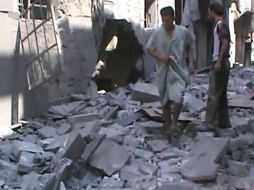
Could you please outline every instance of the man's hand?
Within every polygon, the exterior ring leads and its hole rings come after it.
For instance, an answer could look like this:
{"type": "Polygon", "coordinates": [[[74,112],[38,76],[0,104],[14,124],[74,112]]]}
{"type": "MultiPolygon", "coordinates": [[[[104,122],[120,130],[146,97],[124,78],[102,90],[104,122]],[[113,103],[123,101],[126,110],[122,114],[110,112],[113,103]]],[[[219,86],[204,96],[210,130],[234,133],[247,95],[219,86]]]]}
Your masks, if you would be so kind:
{"type": "Polygon", "coordinates": [[[221,67],[221,62],[219,61],[218,60],[214,66],[214,70],[217,72],[221,71],[222,65],[221,67]]]}
{"type": "Polygon", "coordinates": [[[160,54],[158,57],[158,60],[165,63],[168,63],[170,59],[168,55],[164,54],[160,54]]]}

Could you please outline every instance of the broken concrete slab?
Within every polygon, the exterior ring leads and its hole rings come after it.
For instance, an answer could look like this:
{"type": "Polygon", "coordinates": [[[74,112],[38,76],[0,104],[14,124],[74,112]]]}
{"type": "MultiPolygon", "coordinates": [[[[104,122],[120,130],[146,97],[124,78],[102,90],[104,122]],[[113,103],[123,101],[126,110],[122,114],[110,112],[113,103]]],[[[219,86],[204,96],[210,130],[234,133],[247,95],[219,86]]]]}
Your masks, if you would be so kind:
{"type": "Polygon", "coordinates": [[[115,179],[111,178],[104,178],[99,185],[99,189],[103,189],[108,188],[106,189],[111,188],[115,188],[113,189],[118,188],[119,188],[119,189],[123,187],[124,185],[124,181],[119,181],[115,179]]]}
{"type": "Polygon", "coordinates": [[[117,141],[119,137],[123,138],[123,137],[128,131],[128,129],[123,127],[118,124],[114,123],[116,124],[110,125],[112,126],[105,127],[100,129],[99,134],[104,135],[105,135],[110,139],[115,140],[117,141]]]}
{"type": "Polygon", "coordinates": [[[30,173],[28,172],[32,171],[34,164],[35,154],[33,153],[25,152],[23,151],[20,156],[20,159],[18,165],[18,171],[22,173],[30,173]]]}
{"type": "Polygon", "coordinates": [[[184,98],[184,104],[185,110],[186,108],[189,112],[194,113],[199,112],[205,107],[205,103],[201,100],[197,98],[191,94],[189,93],[185,93],[184,98]]]}
{"type": "Polygon", "coordinates": [[[188,184],[182,183],[174,183],[172,184],[167,184],[161,186],[161,188],[160,186],[158,190],[198,190],[198,188],[196,186],[188,184]]]}
{"type": "Polygon", "coordinates": [[[38,135],[43,139],[54,137],[56,136],[56,128],[47,126],[44,126],[44,127],[38,130],[38,135]]]}
{"type": "Polygon", "coordinates": [[[36,144],[39,139],[37,135],[33,134],[29,134],[25,136],[23,140],[23,141],[28,142],[35,143],[36,144]]]}
{"type": "Polygon", "coordinates": [[[95,152],[100,145],[104,140],[106,136],[107,135],[97,135],[94,140],[89,143],[86,147],[85,151],[84,152],[81,156],[82,160],[83,159],[85,163],[86,164],[91,157],[95,152]]]}
{"type": "Polygon", "coordinates": [[[77,107],[81,106],[83,103],[83,101],[78,101],[74,102],[70,102],[72,103],[58,105],[52,106],[51,107],[49,110],[50,113],[56,114],[62,116],[67,116],[74,112],[77,107]]]}
{"type": "Polygon", "coordinates": [[[139,164],[140,164],[136,159],[135,161],[131,161],[129,164],[124,166],[120,171],[120,176],[121,180],[126,181],[130,181],[135,182],[141,179],[139,178],[142,178],[142,174],[140,170],[139,169],[139,164]]]}
{"type": "Polygon", "coordinates": [[[252,190],[254,186],[254,177],[250,176],[249,177],[241,178],[236,182],[234,186],[236,190],[252,190]]]}
{"type": "Polygon", "coordinates": [[[241,96],[236,96],[238,97],[233,97],[233,99],[229,99],[228,106],[234,108],[253,108],[254,106],[254,101],[249,99],[247,98],[249,97],[241,96]]]}
{"type": "Polygon", "coordinates": [[[104,173],[109,176],[113,175],[114,173],[118,171],[126,164],[129,159],[129,154],[124,149],[124,147],[119,145],[108,139],[105,139],[103,142],[97,149],[91,157],[89,161],[89,164],[93,167],[103,170],[104,173]]]}
{"type": "Polygon", "coordinates": [[[209,158],[205,156],[200,156],[202,157],[193,157],[186,162],[185,162],[181,168],[181,173],[184,178],[197,182],[212,181],[216,179],[217,172],[219,168],[219,165],[212,162],[209,158]]]}
{"type": "Polygon", "coordinates": [[[72,128],[70,124],[66,122],[67,123],[63,123],[59,125],[61,126],[56,129],[57,134],[62,135],[66,134],[67,133],[71,132],[72,128]]]}
{"type": "Polygon", "coordinates": [[[144,113],[140,112],[136,112],[128,114],[128,116],[125,116],[127,117],[117,119],[115,122],[124,127],[125,127],[138,120],[142,117],[143,117],[144,113]]]}
{"type": "Polygon", "coordinates": [[[134,100],[142,102],[151,102],[160,101],[160,97],[159,92],[156,86],[152,84],[146,83],[138,82],[133,86],[132,99],[134,100]]]}
{"type": "Polygon", "coordinates": [[[141,163],[139,166],[140,171],[145,175],[149,175],[151,176],[156,174],[159,168],[159,167],[153,164],[147,163],[143,162],[145,163],[141,163]]]}
{"type": "Polygon", "coordinates": [[[184,178],[194,181],[208,181],[215,180],[219,166],[220,165],[216,164],[225,152],[226,149],[229,142],[229,139],[225,138],[216,138],[204,136],[197,137],[197,140],[198,139],[194,145],[191,149],[190,155],[191,155],[190,159],[183,163],[181,167],[181,173],[184,178]]]}
{"type": "Polygon", "coordinates": [[[62,147],[66,141],[68,137],[71,134],[66,134],[64,135],[55,137],[57,138],[51,139],[45,139],[48,140],[48,141],[45,146],[45,150],[47,151],[51,151],[55,153],[59,150],[58,149],[62,147]]]}
{"type": "Polygon", "coordinates": [[[57,156],[58,158],[62,158],[65,157],[70,159],[74,161],[79,158],[84,151],[86,146],[85,142],[82,138],[79,132],[77,131],[73,131],[68,137],[65,142],[63,147],[59,149],[58,155],[57,156]]]}
{"type": "Polygon", "coordinates": [[[117,115],[118,109],[119,111],[119,106],[115,106],[111,108],[110,109],[104,116],[104,119],[107,120],[111,119],[115,119],[117,115]]]}
{"type": "Polygon", "coordinates": [[[169,148],[165,150],[164,150],[161,152],[156,154],[156,155],[159,159],[163,161],[164,160],[166,160],[174,158],[178,158],[183,156],[183,153],[180,151],[174,148],[169,148]]]}
{"type": "Polygon", "coordinates": [[[154,155],[154,153],[143,149],[137,148],[134,153],[137,158],[141,158],[146,161],[150,161],[154,155]]]}
{"type": "Polygon", "coordinates": [[[56,189],[58,188],[61,181],[63,181],[63,182],[69,177],[71,169],[73,162],[73,161],[67,158],[63,158],[59,160],[58,160],[55,167],[54,166],[54,171],[56,175],[56,183],[54,187],[56,189]]]}
{"type": "Polygon", "coordinates": [[[228,162],[227,160],[228,170],[229,174],[233,176],[243,177],[247,177],[249,174],[249,164],[245,164],[247,163],[237,161],[229,160],[228,162]]]}
{"type": "Polygon", "coordinates": [[[38,145],[33,143],[21,141],[15,141],[13,144],[13,154],[18,158],[19,158],[22,151],[30,152],[35,153],[43,153],[43,149],[38,145]]]}
{"type": "Polygon", "coordinates": [[[68,121],[74,128],[77,127],[77,124],[88,122],[100,119],[100,115],[96,113],[90,113],[88,114],[84,114],[76,115],[68,116],[67,119],[68,121]]]}
{"type": "Polygon", "coordinates": [[[162,110],[158,108],[144,108],[142,109],[148,117],[156,121],[163,121],[162,116],[162,110]]]}
{"type": "Polygon", "coordinates": [[[96,120],[96,121],[87,122],[82,124],[82,126],[80,125],[81,129],[80,127],[80,133],[83,139],[87,140],[85,141],[90,141],[99,133],[101,126],[100,122],[96,120]]]}
{"type": "Polygon", "coordinates": [[[151,140],[146,142],[149,147],[153,152],[157,153],[162,151],[168,148],[169,148],[170,145],[169,145],[168,141],[164,140],[151,140]]]}

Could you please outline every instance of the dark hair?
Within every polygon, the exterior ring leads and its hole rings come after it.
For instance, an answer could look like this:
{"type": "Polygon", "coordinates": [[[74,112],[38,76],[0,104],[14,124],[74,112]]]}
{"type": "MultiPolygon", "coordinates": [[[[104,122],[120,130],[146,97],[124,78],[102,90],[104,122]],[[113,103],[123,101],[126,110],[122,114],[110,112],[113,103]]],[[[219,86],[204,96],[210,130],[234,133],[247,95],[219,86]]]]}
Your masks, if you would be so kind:
{"type": "Polygon", "coordinates": [[[217,2],[213,2],[215,3],[211,3],[209,7],[210,10],[216,12],[214,13],[220,16],[224,16],[224,7],[221,3],[217,2]]]}
{"type": "Polygon", "coordinates": [[[167,6],[167,7],[162,8],[160,11],[161,16],[168,15],[174,17],[175,13],[173,8],[171,6],[167,6]]]}

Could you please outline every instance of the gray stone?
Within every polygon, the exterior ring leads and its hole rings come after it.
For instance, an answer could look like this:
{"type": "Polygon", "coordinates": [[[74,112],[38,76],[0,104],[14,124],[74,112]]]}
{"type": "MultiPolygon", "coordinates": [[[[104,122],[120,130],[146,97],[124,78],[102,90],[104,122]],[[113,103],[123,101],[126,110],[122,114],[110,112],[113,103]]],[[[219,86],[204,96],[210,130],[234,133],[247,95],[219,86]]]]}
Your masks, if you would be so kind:
{"type": "Polygon", "coordinates": [[[129,113],[128,116],[126,116],[122,118],[117,119],[115,122],[124,127],[125,127],[136,121],[142,117],[143,117],[144,113],[140,112],[131,112],[133,113],[129,113]]]}
{"type": "Polygon", "coordinates": [[[197,189],[193,184],[193,186],[188,184],[180,183],[175,183],[177,184],[172,184],[162,185],[161,188],[160,186],[158,190],[197,190],[197,189]]]}
{"type": "Polygon", "coordinates": [[[53,127],[46,126],[38,130],[38,135],[42,138],[44,139],[54,137],[56,136],[56,129],[53,127]]]}
{"type": "Polygon", "coordinates": [[[98,183],[97,176],[96,176],[92,173],[89,171],[88,171],[83,178],[81,182],[82,186],[92,185],[93,186],[98,186],[98,183]]]}
{"type": "Polygon", "coordinates": [[[68,137],[65,142],[63,147],[61,149],[60,148],[58,153],[60,157],[61,158],[65,157],[70,159],[74,161],[74,160],[79,159],[83,152],[84,152],[85,148],[86,145],[79,132],[75,131],[73,131],[68,137]]]}
{"type": "Polygon", "coordinates": [[[239,179],[235,184],[235,189],[238,190],[252,190],[254,186],[254,177],[250,176],[252,177],[247,177],[239,179]]]}
{"type": "Polygon", "coordinates": [[[227,174],[223,173],[218,173],[217,176],[216,181],[218,185],[221,185],[228,184],[229,180],[229,176],[227,174]]]}
{"type": "Polygon", "coordinates": [[[99,185],[99,189],[106,188],[122,188],[124,186],[124,182],[123,181],[119,181],[111,178],[104,178],[99,185]]]}
{"type": "Polygon", "coordinates": [[[50,112],[55,114],[63,116],[67,116],[69,115],[77,109],[77,107],[78,107],[83,104],[83,101],[75,101],[77,102],[67,103],[69,104],[64,104],[53,106],[49,109],[50,112]]]}
{"type": "Polygon", "coordinates": [[[67,179],[68,179],[70,174],[71,168],[73,163],[72,160],[71,160],[67,158],[63,158],[59,160],[58,160],[55,167],[54,166],[54,171],[56,175],[56,179],[57,183],[55,185],[55,190],[59,185],[62,180],[63,182],[67,179]]]}
{"type": "Polygon", "coordinates": [[[146,161],[150,161],[154,155],[153,152],[150,152],[146,150],[137,148],[135,151],[135,155],[137,158],[141,158],[145,160],[146,161]]]}
{"type": "Polygon", "coordinates": [[[121,180],[126,181],[136,182],[136,181],[140,180],[141,177],[142,179],[142,174],[140,170],[139,169],[139,165],[138,161],[134,160],[136,161],[133,161],[127,165],[123,167],[120,171],[120,176],[121,180]]]}
{"type": "Polygon", "coordinates": [[[132,95],[132,99],[137,101],[144,102],[152,102],[159,101],[160,99],[159,91],[158,90],[156,86],[152,84],[150,84],[146,83],[138,82],[134,85],[132,95]]]}
{"type": "Polygon", "coordinates": [[[148,181],[143,182],[142,185],[142,190],[156,190],[158,186],[158,184],[157,180],[153,178],[154,179],[152,179],[148,181]]]}
{"type": "Polygon", "coordinates": [[[105,139],[106,135],[97,135],[95,139],[88,144],[84,152],[81,156],[81,157],[84,161],[86,164],[87,162],[95,152],[99,146],[100,146],[104,139],[105,139]]]}
{"type": "Polygon", "coordinates": [[[46,151],[51,151],[56,153],[60,147],[61,148],[63,146],[70,134],[66,134],[64,135],[55,137],[57,138],[51,139],[47,139],[49,140],[45,148],[46,151]]]}
{"type": "Polygon", "coordinates": [[[113,140],[115,140],[120,137],[123,137],[128,131],[128,129],[123,127],[118,124],[116,124],[116,123],[112,125],[107,127],[108,128],[101,128],[100,132],[98,133],[102,135],[106,134],[104,135],[108,136],[106,137],[113,140]]]}
{"type": "Polygon", "coordinates": [[[190,154],[191,155],[190,159],[185,162],[181,167],[181,173],[184,178],[194,181],[206,181],[215,180],[219,166],[220,165],[216,164],[225,152],[229,139],[223,138],[217,138],[201,136],[197,137],[197,141],[196,142],[192,148],[190,154]]]}
{"type": "Polygon", "coordinates": [[[114,106],[116,107],[112,107],[104,116],[104,119],[107,120],[116,118],[118,110],[119,110],[119,106],[114,106]]]}
{"type": "Polygon", "coordinates": [[[24,141],[26,142],[37,143],[38,139],[38,136],[33,134],[29,134],[25,136],[23,140],[24,141]]]}
{"type": "Polygon", "coordinates": [[[161,160],[167,160],[173,158],[177,158],[182,156],[182,153],[172,148],[171,148],[164,150],[161,152],[155,155],[161,160]]]}
{"type": "Polygon", "coordinates": [[[67,133],[71,132],[72,128],[70,124],[68,123],[63,123],[60,125],[61,126],[56,129],[57,134],[62,135],[63,135],[67,133]]]}
{"type": "Polygon", "coordinates": [[[185,93],[184,98],[184,105],[187,109],[188,111],[193,113],[200,112],[202,109],[203,107],[204,109],[205,105],[203,101],[195,97],[191,94],[189,93],[185,93]]]}
{"type": "Polygon", "coordinates": [[[126,164],[129,159],[129,155],[124,149],[124,147],[119,145],[115,143],[111,140],[107,139],[106,138],[103,142],[97,149],[91,157],[89,161],[89,164],[95,168],[103,170],[106,175],[110,176],[114,174],[114,173],[118,171],[126,164]]]}
{"type": "Polygon", "coordinates": [[[157,153],[158,152],[160,152],[166,149],[170,146],[168,142],[169,141],[163,140],[149,140],[151,141],[147,141],[147,144],[151,150],[157,153]]]}
{"type": "Polygon", "coordinates": [[[233,152],[234,151],[236,151],[242,149],[246,146],[246,143],[243,138],[237,137],[238,138],[234,138],[230,139],[229,146],[228,144],[228,149],[233,152]]]}
{"type": "Polygon", "coordinates": [[[148,163],[141,163],[139,166],[140,171],[145,175],[155,175],[157,172],[159,168],[158,166],[148,163]]]}
{"type": "Polygon", "coordinates": [[[78,124],[88,122],[100,119],[100,115],[96,113],[90,113],[88,114],[84,114],[76,115],[68,116],[67,119],[70,124],[74,127],[77,127],[77,125],[80,125],[78,124]]]}
{"type": "Polygon", "coordinates": [[[43,150],[39,145],[28,142],[20,141],[15,141],[13,144],[13,152],[14,154],[17,158],[20,157],[21,152],[23,151],[35,153],[43,153],[43,150]]]}
{"type": "Polygon", "coordinates": [[[241,177],[245,177],[249,175],[249,165],[245,163],[236,161],[229,160],[227,163],[228,167],[228,171],[230,175],[235,176],[241,177]]]}
{"type": "Polygon", "coordinates": [[[18,171],[24,173],[29,173],[32,169],[34,164],[35,154],[27,152],[22,152],[20,158],[18,165],[18,171]]]}
{"type": "Polygon", "coordinates": [[[83,124],[80,130],[80,135],[81,133],[82,138],[86,139],[87,141],[91,141],[98,133],[100,131],[101,125],[98,121],[93,121],[84,123],[83,124]]]}

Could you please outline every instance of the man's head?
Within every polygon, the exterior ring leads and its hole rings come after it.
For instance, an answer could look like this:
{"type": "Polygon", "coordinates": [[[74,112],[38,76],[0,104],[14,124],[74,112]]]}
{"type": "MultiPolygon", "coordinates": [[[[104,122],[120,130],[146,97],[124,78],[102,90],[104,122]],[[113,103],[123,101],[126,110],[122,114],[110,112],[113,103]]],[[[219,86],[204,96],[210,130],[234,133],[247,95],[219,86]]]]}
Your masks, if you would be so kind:
{"type": "Polygon", "coordinates": [[[161,16],[163,25],[165,28],[166,29],[172,29],[174,25],[174,10],[171,6],[167,6],[167,7],[162,8],[160,11],[161,16]]]}
{"type": "Polygon", "coordinates": [[[208,11],[209,15],[209,18],[214,19],[217,17],[224,16],[224,8],[222,4],[218,2],[213,2],[215,3],[210,4],[208,11]]]}

